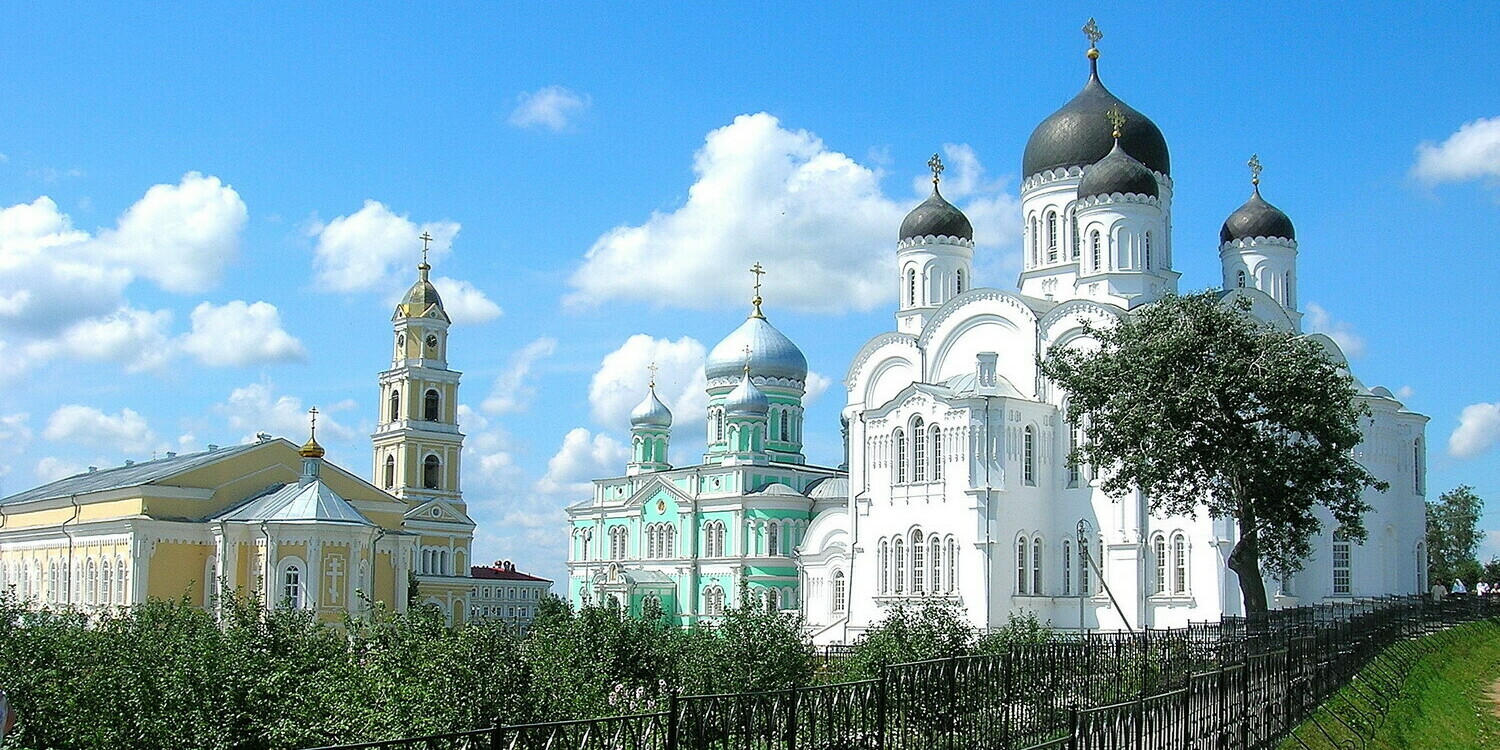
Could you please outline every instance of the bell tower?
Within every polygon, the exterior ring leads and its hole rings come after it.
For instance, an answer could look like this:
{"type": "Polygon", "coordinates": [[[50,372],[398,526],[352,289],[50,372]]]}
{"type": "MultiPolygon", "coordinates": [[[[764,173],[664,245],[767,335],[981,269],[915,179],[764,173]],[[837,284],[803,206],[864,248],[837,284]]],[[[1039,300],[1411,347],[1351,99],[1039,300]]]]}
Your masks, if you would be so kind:
{"type": "Polygon", "coordinates": [[[418,267],[419,277],[396,307],[393,317],[393,354],[391,368],[379,374],[380,395],[376,430],[372,436],[374,451],[374,484],[409,503],[413,509],[434,500],[442,500],[461,514],[465,513],[460,490],[460,458],[463,437],[457,425],[457,391],[461,373],[449,369],[446,356],[448,330],[451,322],[435,287],[429,280],[428,245],[432,238],[423,233],[423,261],[418,267]]]}

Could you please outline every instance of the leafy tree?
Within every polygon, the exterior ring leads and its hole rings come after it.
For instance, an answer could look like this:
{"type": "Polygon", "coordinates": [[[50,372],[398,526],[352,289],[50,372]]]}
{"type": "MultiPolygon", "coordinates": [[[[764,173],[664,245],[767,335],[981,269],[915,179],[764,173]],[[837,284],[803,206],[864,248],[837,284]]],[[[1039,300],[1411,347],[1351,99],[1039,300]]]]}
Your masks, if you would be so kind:
{"type": "Polygon", "coordinates": [[[976,631],[960,606],[934,599],[924,601],[916,607],[900,604],[893,606],[879,623],[856,638],[852,654],[845,659],[846,679],[872,678],[879,675],[883,667],[893,664],[967,655],[975,643],[976,631]]]}
{"type": "Polygon", "coordinates": [[[1484,566],[1482,579],[1492,586],[1500,586],[1500,557],[1492,557],[1490,561],[1484,566]]]}
{"type": "Polygon", "coordinates": [[[1477,526],[1484,502],[1470,486],[1462,485],[1440,495],[1436,500],[1427,502],[1426,537],[1429,567],[1429,581],[1451,587],[1455,579],[1463,579],[1471,589],[1482,571],[1476,557],[1482,533],[1477,526]]]}
{"type": "Polygon", "coordinates": [[[1314,508],[1322,504],[1352,541],[1367,537],[1361,518],[1368,506],[1361,497],[1365,488],[1387,489],[1353,458],[1353,449],[1362,439],[1357,420],[1369,410],[1356,402],[1351,376],[1327,357],[1317,342],[1291,332],[1274,329],[1249,316],[1249,301],[1239,297],[1227,305],[1215,291],[1170,297],[1132,312],[1113,326],[1085,325],[1085,334],[1099,343],[1098,350],[1058,346],[1040,364],[1043,374],[1070,396],[1069,421],[1086,427],[1086,438],[1069,460],[1107,468],[1102,488],[1116,497],[1135,491],[1145,495],[1155,513],[1193,515],[1205,509],[1212,517],[1234,517],[1240,533],[1227,565],[1237,575],[1247,613],[1263,613],[1268,609],[1262,567],[1279,577],[1295,572],[1312,549],[1308,538],[1322,529],[1314,508]]]}

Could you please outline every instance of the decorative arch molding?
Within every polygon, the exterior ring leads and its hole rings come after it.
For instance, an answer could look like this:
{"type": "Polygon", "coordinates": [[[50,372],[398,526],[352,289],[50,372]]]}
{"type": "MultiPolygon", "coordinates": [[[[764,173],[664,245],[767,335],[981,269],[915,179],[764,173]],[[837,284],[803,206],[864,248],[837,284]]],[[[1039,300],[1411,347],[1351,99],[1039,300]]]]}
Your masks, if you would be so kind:
{"type": "Polygon", "coordinates": [[[1038,325],[1041,330],[1048,331],[1058,324],[1071,317],[1076,323],[1081,324],[1086,317],[1094,317],[1117,321],[1127,314],[1125,310],[1116,306],[1091,300],[1074,299],[1063,302],[1047,312],[1038,321],[1038,325]]]}
{"type": "MultiPolygon", "coordinates": [[[[1026,177],[1019,188],[1023,194],[1037,188],[1043,187],[1055,182],[1081,179],[1085,168],[1078,166],[1071,166],[1062,168],[1046,170],[1026,177]]],[[[1169,176],[1151,169],[1152,174],[1160,187],[1170,191],[1173,183],[1169,176]]]]}
{"type": "Polygon", "coordinates": [[[1301,338],[1313,341],[1321,346],[1326,354],[1330,356],[1336,364],[1348,370],[1349,364],[1348,359],[1334,339],[1323,333],[1304,334],[1301,338]]]}
{"type": "Polygon", "coordinates": [[[1272,297],[1259,289],[1248,286],[1221,291],[1220,296],[1221,303],[1227,305],[1237,298],[1248,298],[1252,305],[1250,314],[1264,323],[1273,327],[1289,331],[1296,331],[1296,325],[1286,309],[1272,297]]]}
{"type": "Polygon", "coordinates": [[[1162,203],[1158,197],[1144,194],[1114,192],[1116,193],[1094,195],[1083,198],[1078,201],[1078,207],[1080,211],[1095,207],[1106,206],[1121,203],[1143,205],[1147,205],[1160,208],[1162,203]]]}
{"type": "MultiPolygon", "coordinates": [[[[933,339],[941,335],[947,338],[952,338],[948,333],[942,330],[945,323],[961,309],[973,304],[985,302],[998,302],[1000,307],[1014,310],[1018,317],[1034,325],[1036,321],[1036,314],[1020,297],[1012,293],[992,288],[976,288],[956,296],[936,311],[925,327],[921,335],[916,341],[917,347],[924,351],[928,349],[933,339]]],[[[993,313],[996,317],[1009,320],[1004,314],[993,313]]],[[[1021,329],[1012,319],[1009,323],[1017,330],[1021,329]]]]}
{"type": "Polygon", "coordinates": [[[857,353],[853,359],[845,377],[846,388],[851,392],[857,387],[857,382],[864,365],[880,350],[889,345],[906,345],[912,347],[913,362],[911,366],[915,367],[914,361],[920,360],[916,337],[910,334],[894,332],[888,332],[877,336],[868,341],[857,353]]]}
{"type": "Polygon", "coordinates": [[[975,246],[974,240],[944,235],[926,235],[905,238],[898,241],[898,251],[924,245],[947,245],[972,250],[975,246]]]}
{"type": "Polygon", "coordinates": [[[1221,243],[1220,248],[1221,253],[1254,249],[1256,250],[1271,247],[1277,247],[1296,251],[1298,245],[1295,240],[1277,237],[1270,237],[1258,236],[1250,238],[1242,238],[1221,243]]]}

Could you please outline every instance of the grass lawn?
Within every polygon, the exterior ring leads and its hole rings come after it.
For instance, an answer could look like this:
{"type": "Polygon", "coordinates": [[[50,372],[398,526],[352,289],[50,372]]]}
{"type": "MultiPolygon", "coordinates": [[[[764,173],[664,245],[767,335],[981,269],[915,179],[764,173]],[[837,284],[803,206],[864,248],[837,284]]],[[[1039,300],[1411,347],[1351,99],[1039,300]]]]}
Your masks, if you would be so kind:
{"type": "MultiPolygon", "coordinates": [[[[1402,682],[1401,696],[1387,706],[1383,717],[1365,726],[1378,725],[1366,745],[1356,739],[1354,745],[1376,750],[1436,749],[1449,750],[1500,750],[1500,712],[1495,701],[1500,695],[1500,622],[1487,621],[1468,624],[1420,640],[1427,651],[1412,663],[1403,663],[1389,651],[1361,672],[1375,679],[1396,679],[1402,682]]],[[[1339,747],[1356,736],[1329,713],[1331,708],[1357,724],[1354,711],[1337,696],[1325,703],[1316,716],[1323,729],[1339,741],[1337,745],[1310,721],[1299,728],[1295,736],[1282,744],[1283,750],[1299,750],[1305,746],[1318,749],[1339,747]]],[[[1340,693],[1363,711],[1372,713],[1375,706],[1348,686],[1340,693]]]]}

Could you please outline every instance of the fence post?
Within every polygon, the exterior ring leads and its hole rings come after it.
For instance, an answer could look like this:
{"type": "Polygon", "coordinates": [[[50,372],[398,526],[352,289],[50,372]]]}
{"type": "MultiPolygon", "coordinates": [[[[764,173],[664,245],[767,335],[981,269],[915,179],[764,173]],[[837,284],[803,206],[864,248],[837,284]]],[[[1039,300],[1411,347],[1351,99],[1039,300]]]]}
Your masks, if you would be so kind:
{"type": "Polygon", "coordinates": [[[490,750],[500,750],[503,726],[503,724],[497,716],[493,721],[490,733],[490,750]]]}
{"type": "Polygon", "coordinates": [[[876,750],[885,750],[886,745],[887,701],[887,695],[888,667],[881,665],[879,669],[877,680],[876,723],[876,750]]]}
{"type": "Polygon", "coordinates": [[[1076,703],[1069,708],[1069,732],[1070,742],[1069,746],[1070,750],[1079,750],[1080,735],[1079,732],[1080,727],[1079,710],[1076,703]]]}
{"type": "Polygon", "coordinates": [[[666,750],[675,750],[678,742],[678,720],[679,710],[678,691],[675,686],[668,694],[668,708],[666,732],[666,750]]]}

